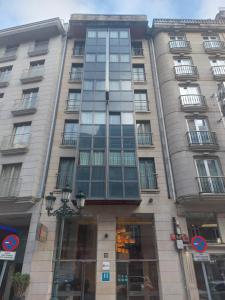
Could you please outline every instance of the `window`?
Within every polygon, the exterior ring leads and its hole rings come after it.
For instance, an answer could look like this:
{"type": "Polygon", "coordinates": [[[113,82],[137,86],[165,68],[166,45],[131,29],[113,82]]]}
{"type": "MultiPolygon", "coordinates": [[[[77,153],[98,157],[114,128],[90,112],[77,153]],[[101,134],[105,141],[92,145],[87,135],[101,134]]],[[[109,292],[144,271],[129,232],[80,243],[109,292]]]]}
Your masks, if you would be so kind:
{"type": "Polygon", "coordinates": [[[34,48],[34,50],[43,50],[48,49],[49,40],[38,40],[40,41],[35,41],[34,48]]]}
{"type": "Polygon", "coordinates": [[[88,151],[80,151],[79,164],[79,165],[83,166],[87,166],[90,165],[90,152],[88,151]]]}
{"type": "Polygon", "coordinates": [[[126,38],[128,38],[128,31],[120,31],[119,34],[121,39],[126,38]]]}
{"type": "Polygon", "coordinates": [[[123,162],[124,166],[135,166],[136,164],[136,159],[135,152],[132,152],[128,151],[130,152],[125,151],[123,154],[123,158],[124,160],[123,162]]]}
{"type": "Polygon", "coordinates": [[[65,122],[63,135],[62,140],[62,145],[70,145],[75,146],[77,145],[78,131],[78,122],[75,120],[66,120],[65,122]]]}
{"type": "Polygon", "coordinates": [[[5,49],[5,55],[8,56],[15,55],[17,51],[18,47],[17,45],[13,46],[7,46],[5,49]]]}
{"type": "Polygon", "coordinates": [[[69,90],[67,102],[67,105],[66,110],[69,111],[78,111],[80,106],[81,96],[81,90],[69,90]]]}
{"type": "Polygon", "coordinates": [[[43,67],[43,66],[45,62],[44,60],[40,60],[36,61],[30,62],[30,69],[33,69],[43,67]]]}
{"type": "Polygon", "coordinates": [[[35,89],[29,89],[23,90],[22,97],[22,105],[23,109],[27,109],[34,108],[36,105],[38,93],[38,88],[33,88],[35,89]]]}
{"type": "Polygon", "coordinates": [[[60,159],[58,173],[57,179],[56,188],[61,189],[67,186],[68,186],[72,189],[73,178],[74,168],[75,159],[73,158],[66,157],[66,158],[63,157],[61,158],[60,159]]]}
{"type": "Polygon", "coordinates": [[[110,113],[109,116],[109,122],[112,126],[113,125],[121,124],[121,120],[120,113],[110,113]]]}
{"type": "Polygon", "coordinates": [[[100,38],[106,38],[107,34],[107,31],[98,31],[97,33],[97,37],[100,38]]]}
{"type": "Polygon", "coordinates": [[[0,93],[0,99],[4,97],[4,93],[0,93]]]}
{"type": "Polygon", "coordinates": [[[119,54],[110,54],[110,62],[118,63],[119,61],[119,54]]]}
{"type": "Polygon", "coordinates": [[[71,80],[80,81],[82,77],[83,65],[81,64],[72,64],[71,68],[70,79],[71,80]]]}
{"type": "Polygon", "coordinates": [[[6,164],[2,165],[2,169],[0,179],[0,196],[3,197],[13,197],[18,196],[21,181],[20,180],[20,176],[22,165],[21,163],[17,164],[6,164]]]}
{"type": "Polygon", "coordinates": [[[204,212],[206,213],[191,213],[186,217],[189,236],[190,240],[193,236],[199,235],[204,237],[208,243],[221,243],[221,239],[220,238],[216,215],[212,213],[208,213],[204,212]]]}
{"type": "Polygon", "coordinates": [[[145,81],[146,77],[145,79],[145,74],[144,65],[140,64],[136,64],[132,66],[133,74],[133,81],[145,81]]]}
{"type": "Polygon", "coordinates": [[[147,91],[143,90],[135,90],[134,93],[134,102],[135,110],[138,111],[147,111],[149,110],[147,98],[147,91]]]}
{"type": "Polygon", "coordinates": [[[84,80],[83,83],[83,89],[86,90],[93,90],[94,88],[94,81],[88,80],[84,80]]]}
{"type": "Polygon", "coordinates": [[[185,41],[185,36],[183,35],[170,35],[170,40],[173,41],[185,41]]]}
{"type": "Polygon", "coordinates": [[[105,124],[106,120],[106,117],[105,112],[94,112],[94,124],[105,124]]]}
{"type": "Polygon", "coordinates": [[[208,120],[205,118],[198,118],[200,119],[194,118],[196,119],[188,119],[187,124],[188,122],[188,129],[189,133],[188,134],[189,142],[193,144],[212,144],[215,142],[213,137],[214,137],[210,131],[209,128],[208,120]]]}
{"type": "Polygon", "coordinates": [[[95,62],[95,54],[86,54],[86,62],[95,62]]]}
{"type": "Polygon", "coordinates": [[[201,192],[204,193],[224,193],[225,191],[225,183],[222,171],[218,160],[213,158],[211,159],[195,159],[197,170],[199,187],[201,192]]]}
{"type": "Polygon", "coordinates": [[[157,189],[157,183],[156,176],[155,163],[153,158],[140,158],[139,161],[140,176],[140,180],[141,188],[144,189],[157,189]]]}
{"type": "Polygon", "coordinates": [[[104,152],[102,151],[93,151],[92,156],[92,165],[95,166],[99,166],[104,165],[104,152]]]}
{"type": "Polygon", "coordinates": [[[109,85],[110,83],[110,89],[111,91],[120,90],[120,81],[110,81],[109,85]]]}
{"type": "Polygon", "coordinates": [[[218,41],[219,40],[219,36],[215,35],[212,35],[208,36],[203,36],[203,40],[206,41],[218,41]]]}
{"type": "Polygon", "coordinates": [[[133,113],[123,113],[121,114],[122,118],[122,124],[134,124],[134,120],[133,113]]]}
{"type": "Polygon", "coordinates": [[[96,57],[97,62],[105,62],[106,61],[106,57],[105,54],[97,54],[96,57]]]}
{"type": "Polygon", "coordinates": [[[225,59],[211,59],[210,62],[211,66],[214,67],[221,67],[221,66],[225,67],[225,59]]]}
{"type": "Polygon", "coordinates": [[[110,38],[119,38],[119,32],[117,31],[110,31],[110,38]]]}
{"type": "Polygon", "coordinates": [[[137,133],[138,146],[139,145],[152,145],[152,137],[151,130],[150,121],[136,121],[137,133]]]}
{"type": "Polygon", "coordinates": [[[77,55],[77,56],[85,54],[84,53],[84,49],[85,45],[84,41],[76,41],[74,42],[73,55],[77,55]]]}
{"type": "Polygon", "coordinates": [[[0,81],[7,81],[9,80],[9,76],[11,72],[12,68],[12,66],[6,66],[8,67],[4,67],[0,68],[0,81]]]}
{"type": "Polygon", "coordinates": [[[136,41],[131,43],[131,47],[132,55],[135,56],[143,56],[143,52],[142,43],[141,41],[136,41]]]}
{"type": "Polygon", "coordinates": [[[120,166],[122,165],[121,152],[117,151],[119,152],[110,151],[109,156],[109,165],[114,166],[120,166]]]}
{"type": "Polygon", "coordinates": [[[106,117],[105,112],[82,112],[81,117],[81,123],[84,124],[105,124],[106,120],[106,117]]]}
{"type": "Polygon", "coordinates": [[[88,30],[88,34],[87,32],[88,36],[88,38],[96,38],[96,31],[90,30],[88,30]]]}
{"type": "Polygon", "coordinates": [[[104,91],[105,89],[105,81],[101,81],[97,80],[95,83],[95,90],[97,90],[104,91]]]}
{"type": "Polygon", "coordinates": [[[131,90],[131,81],[126,81],[124,80],[120,82],[121,84],[121,90],[124,91],[131,90]]]}
{"type": "Polygon", "coordinates": [[[28,123],[24,123],[14,124],[13,134],[12,145],[13,147],[26,146],[28,143],[30,138],[30,134],[31,124],[30,122],[28,123]]]}
{"type": "Polygon", "coordinates": [[[115,63],[122,62],[120,63],[125,63],[130,62],[130,55],[128,54],[110,54],[110,62],[115,63]]]}

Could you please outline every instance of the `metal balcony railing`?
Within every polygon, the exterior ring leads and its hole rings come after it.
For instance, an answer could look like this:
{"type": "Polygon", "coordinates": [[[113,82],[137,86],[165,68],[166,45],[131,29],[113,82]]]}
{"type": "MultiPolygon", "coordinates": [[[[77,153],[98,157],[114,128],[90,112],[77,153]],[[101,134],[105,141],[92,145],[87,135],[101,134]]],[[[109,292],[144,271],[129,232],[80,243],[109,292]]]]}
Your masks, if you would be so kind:
{"type": "Polygon", "coordinates": [[[74,112],[79,111],[81,102],[80,100],[67,99],[66,104],[66,111],[70,112],[74,112]]]}
{"type": "Polygon", "coordinates": [[[150,174],[148,173],[147,177],[146,175],[144,176],[140,175],[140,183],[142,191],[144,189],[158,189],[157,178],[157,174],[155,173],[150,174]]]}
{"type": "Polygon", "coordinates": [[[132,47],[131,49],[132,53],[132,56],[144,56],[143,49],[143,48],[138,47],[140,48],[136,48],[132,47]]]}
{"type": "Polygon", "coordinates": [[[29,144],[30,140],[30,133],[26,133],[28,134],[14,134],[10,136],[5,136],[2,141],[0,150],[2,151],[14,149],[17,150],[15,149],[27,148],[29,144]]]}
{"type": "Polygon", "coordinates": [[[64,132],[62,135],[61,145],[67,146],[71,146],[76,147],[77,145],[78,137],[78,133],[72,132],[64,132]]]}
{"type": "Polygon", "coordinates": [[[145,146],[152,145],[152,133],[148,132],[150,133],[138,133],[137,136],[138,145],[145,146]]]}
{"type": "Polygon", "coordinates": [[[30,56],[40,55],[47,54],[48,52],[48,42],[42,42],[44,43],[40,43],[32,45],[29,47],[28,54],[30,56]]]}
{"type": "Polygon", "coordinates": [[[61,189],[67,186],[72,189],[73,176],[69,173],[59,173],[58,175],[57,173],[56,186],[57,189],[61,189]]]}
{"type": "Polygon", "coordinates": [[[205,48],[206,52],[215,51],[221,51],[221,50],[225,51],[225,43],[222,41],[205,41],[203,42],[204,50],[205,48]]]}
{"type": "Polygon", "coordinates": [[[77,48],[79,47],[74,47],[73,50],[73,55],[76,56],[83,56],[84,54],[84,47],[81,47],[77,48]]]}
{"type": "Polygon", "coordinates": [[[15,100],[14,105],[12,110],[14,111],[21,110],[25,110],[36,109],[38,98],[36,97],[32,97],[34,98],[26,98],[28,99],[24,98],[15,100]]]}
{"type": "Polygon", "coordinates": [[[201,95],[191,94],[187,95],[183,95],[179,96],[181,105],[182,107],[195,106],[206,106],[205,97],[201,95]]]}
{"type": "Polygon", "coordinates": [[[81,81],[82,79],[82,77],[83,71],[78,71],[74,72],[70,72],[70,80],[75,81],[81,81]]]}
{"type": "Polygon", "coordinates": [[[225,77],[225,65],[220,65],[222,66],[212,66],[212,70],[214,77],[225,77]]]}
{"type": "Polygon", "coordinates": [[[22,80],[38,77],[43,77],[44,75],[45,70],[44,66],[36,66],[38,67],[34,66],[36,67],[32,67],[23,71],[22,73],[21,80],[22,80]]]}
{"type": "Polygon", "coordinates": [[[142,73],[136,72],[134,69],[132,72],[132,77],[134,82],[141,82],[146,81],[146,76],[144,72],[142,73]]]}
{"type": "Polygon", "coordinates": [[[149,111],[149,108],[147,100],[143,101],[138,100],[134,100],[134,103],[135,111],[139,111],[143,112],[145,111],[149,111]]]}
{"type": "Polygon", "coordinates": [[[171,52],[178,51],[190,51],[191,49],[190,42],[185,40],[176,40],[172,41],[169,41],[169,47],[171,51],[171,52]]]}
{"type": "Polygon", "coordinates": [[[10,72],[0,72],[0,84],[7,83],[9,82],[10,76],[10,72]]]}
{"type": "Polygon", "coordinates": [[[199,185],[200,193],[225,193],[225,180],[224,176],[199,176],[201,177],[197,177],[198,185],[199,185]]]}
{"type": "Polygon", "coordinates": [[[22,179],[19,177],[5,177],[1,176],[0,179],[0,197],[17,197],[19,196],[19,192],[21,187],[22,179]]]}
{"type": "Polygon", "coordinates": [[[216,146],[218,145],[217,141],[216,134],[215,132],[205,131],[190,131],[188,132],[187,133],[187,137],[189,145],[189,146],[198,145],[212,145],[216,146]]]}
{"type": "Polygon", "coordinates": [[[180,78],[184,77],[187,78],[198,77],[198,71],[196,66],[190,65],[180,65],[178,66],[174,66],[174,69],[176,78],[180,78]]]}
{"type": "Polygon", "coordinates": [[[17,48],[11,48],[11,49],[5,52],[0,58],[0,62],[2,62],[14,60],[16,59],[17,48]]]}

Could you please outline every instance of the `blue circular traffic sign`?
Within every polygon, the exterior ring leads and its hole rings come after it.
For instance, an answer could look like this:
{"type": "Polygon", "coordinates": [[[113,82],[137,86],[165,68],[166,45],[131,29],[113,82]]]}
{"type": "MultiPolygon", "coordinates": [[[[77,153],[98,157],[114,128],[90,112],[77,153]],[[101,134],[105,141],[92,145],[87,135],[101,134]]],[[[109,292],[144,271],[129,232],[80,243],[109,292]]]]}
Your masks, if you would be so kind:
{"type": "Polygon", "coordinates": [[[2,248],[6,251],[13,251],[18,248],[20,241],[18,236],[14,234],[11,234],[7,236],[3,239],[2,244],[2,248]]]}
{"type": "Polygon", "coordinates": [[[192,247],[196,252],[202,253],[206,251],[208,247],[208,245],[204,237],[200,236],[194,236],[191,241],[192,247]]]}

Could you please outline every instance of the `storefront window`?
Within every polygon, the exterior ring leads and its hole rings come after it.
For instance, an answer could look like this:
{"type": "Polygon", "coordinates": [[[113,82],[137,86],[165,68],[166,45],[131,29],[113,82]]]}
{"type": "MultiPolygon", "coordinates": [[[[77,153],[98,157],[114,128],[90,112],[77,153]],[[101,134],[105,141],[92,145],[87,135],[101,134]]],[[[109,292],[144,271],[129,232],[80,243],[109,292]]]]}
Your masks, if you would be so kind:
{"type": "Polygon", "coordinates": [[[117,300],[135,300],[133,299],[142,300],[159,300],[157,270],[157,264],[155,247],[154,224],[153,217],[148,219],[141,218],[139,219],[135,218],[127,219],[118,219],[117,225],[116,240],[117,268],[117,300]]]}

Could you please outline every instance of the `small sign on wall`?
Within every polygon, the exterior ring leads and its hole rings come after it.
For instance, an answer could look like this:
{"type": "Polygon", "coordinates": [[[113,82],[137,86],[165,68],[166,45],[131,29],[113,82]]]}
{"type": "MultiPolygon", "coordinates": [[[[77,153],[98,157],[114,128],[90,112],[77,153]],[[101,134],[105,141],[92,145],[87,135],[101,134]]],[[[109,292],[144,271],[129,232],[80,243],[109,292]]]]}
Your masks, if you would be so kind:
{"type": "Polygon", "coordinates": [[[15,260],[16,252],[6,251],[0,251],[0,260],[14,261],[15,260]]]}
{"type": "Polygon", "coordinates": [[[110,262],[106,261],[103,261],[102,266],[102,270],[105,271],[109,271],[110,269],[110,262]]]}
{"type": "Polygon", "coordinates": [[[101,275],[102,282],[109,282],[110,280],[110,272],[102,272],[102,277],[101,275]]]}

